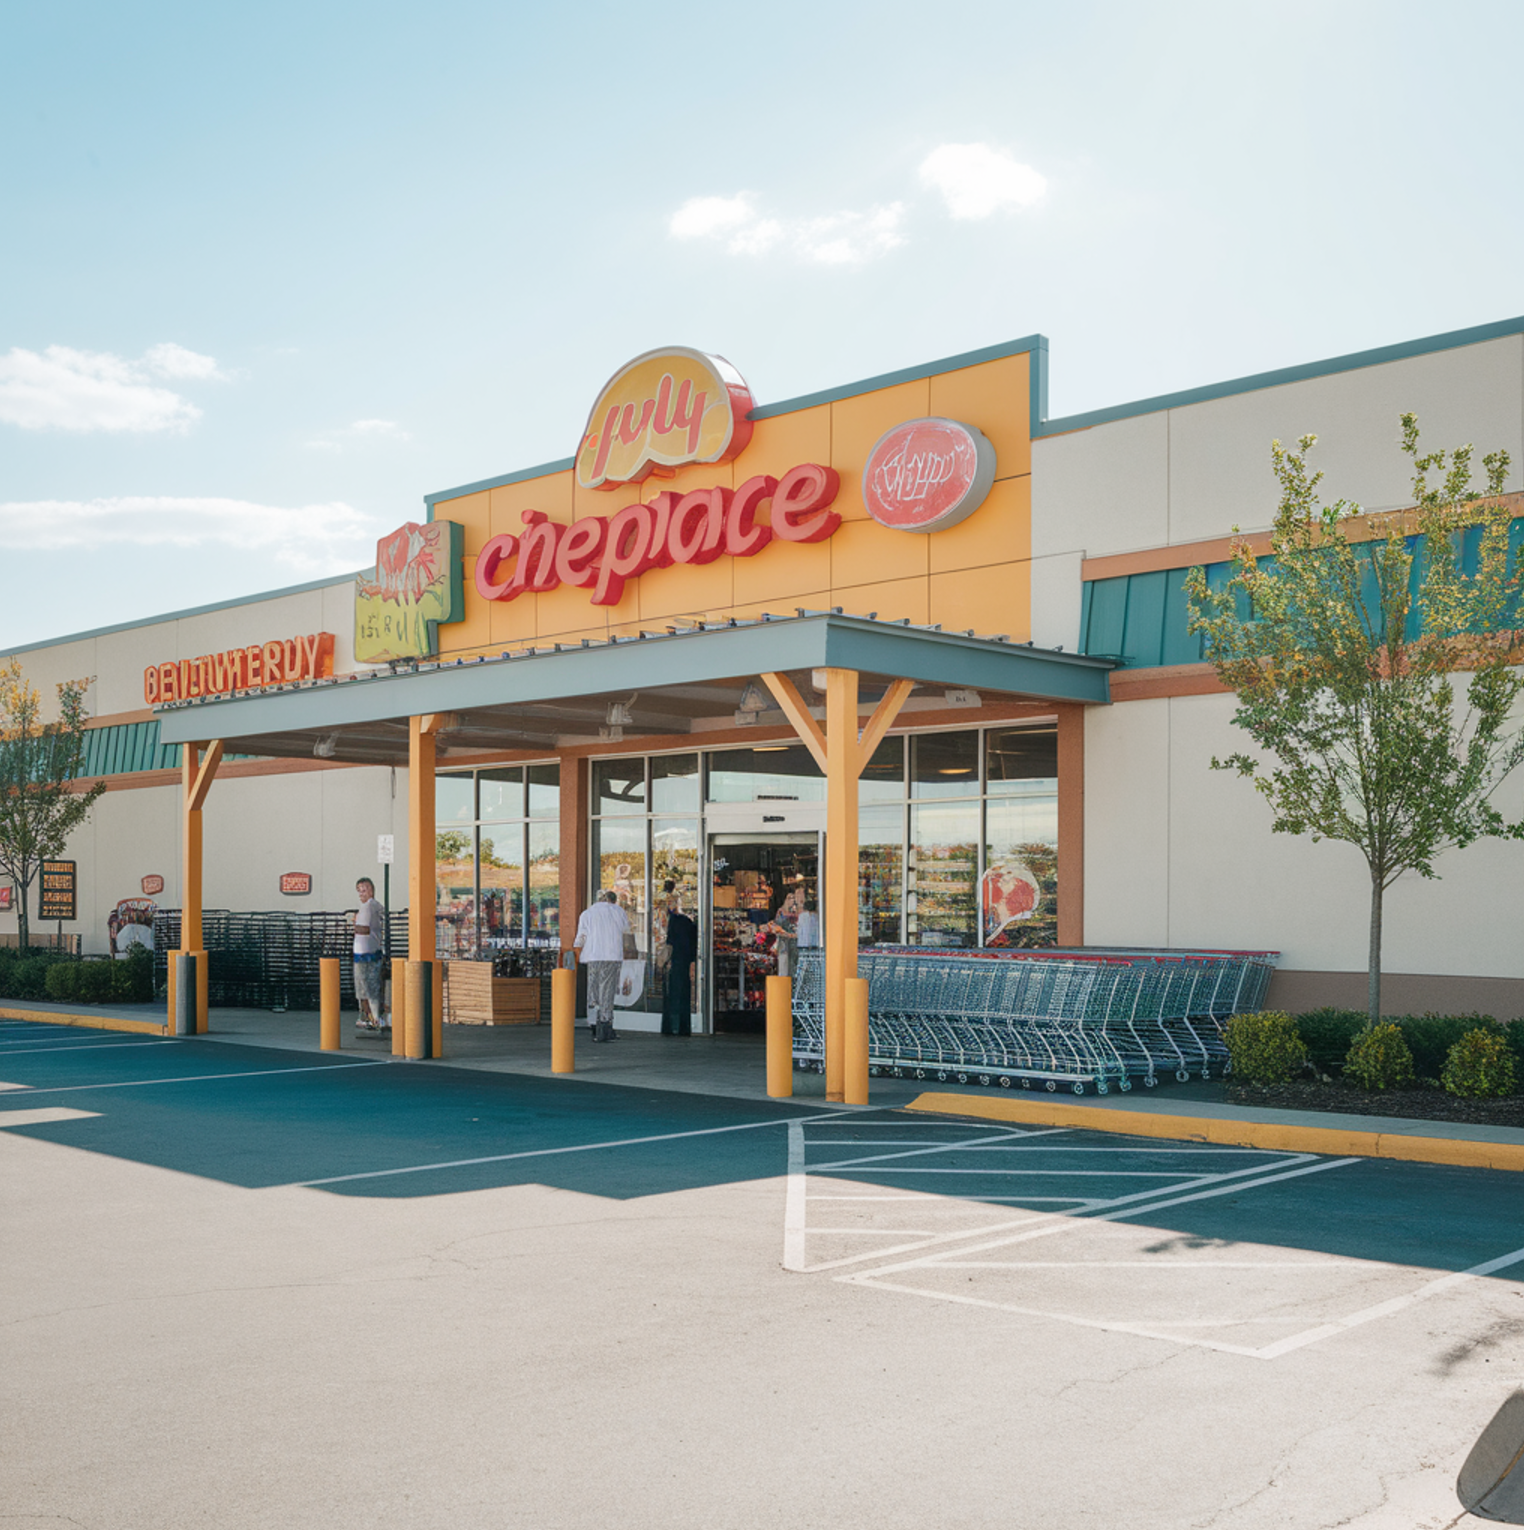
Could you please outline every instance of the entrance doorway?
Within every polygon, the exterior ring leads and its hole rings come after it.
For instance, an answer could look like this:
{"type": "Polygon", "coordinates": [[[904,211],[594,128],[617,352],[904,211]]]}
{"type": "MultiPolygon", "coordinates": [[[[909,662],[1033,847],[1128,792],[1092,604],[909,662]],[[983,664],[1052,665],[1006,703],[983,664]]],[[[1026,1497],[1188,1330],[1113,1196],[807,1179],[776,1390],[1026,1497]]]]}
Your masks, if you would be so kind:
{"type": "Polygon", "coordinates": [[[765,978],[792,970],[799,939],[813,945],[820,940],[819,895],[820,835],[816,832],[714,834],[710,840],[710,1011],[714,1032],[759,1033],[765,1031],[765,978]]]}

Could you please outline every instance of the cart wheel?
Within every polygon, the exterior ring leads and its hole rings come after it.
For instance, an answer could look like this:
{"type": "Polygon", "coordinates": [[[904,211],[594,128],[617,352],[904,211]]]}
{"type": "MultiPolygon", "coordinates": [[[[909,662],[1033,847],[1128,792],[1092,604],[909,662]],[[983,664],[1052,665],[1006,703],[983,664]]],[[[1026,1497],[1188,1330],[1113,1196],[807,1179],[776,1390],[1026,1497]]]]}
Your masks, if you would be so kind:
{"type": "Polygon", "coordinates": [[[927,1077],[926,1070],[922,1068],[916,1068],[914,1071],[914,1077],[919,1080],[923,1080],[927,1077]]]}
{"type": "Polygon", "coordinates": [[[978,1076],[978,1084],[983,1087],[989,1087],[992,1081],[990,1075],[986,1074],[982,1074],[978,1076]]]}
{"type": "Polygon", "coordinates": [[[876,1065],[870,1064],[869,1071],[870,1077],[879,1077],[881,1069],[876,1065]]]}
{"type": "Polygon", "coordinates": [[[1125,1078],[1119,1082],[1119,1090],[1125,1093],[1130,1092],[1133,1086],[1130,1080],[1125,1078]]]}
{"type": "Polygon", "coordinates": [[[1176,1072],[1175,1077],[1177,1082],[1184,1083],[1189,1082],[1189,1071],[1182,1069],[1176,1072]]]}
{"type": "Polygon", "coordinates": [[[1023,1089],[1031,1089],[1032,1081],[1028,1078],[1023,1077],[1020,1082],[1023,1089]]]}
{"type": "Polygon", "coordinates": [[[1011,1078],[1007,1075],[1002,1075],[999,1081],[1000,1087],[1008,1089],[1011,1087],[1011,1078]]]}
{"type": "Polygon", "coordinates": [[[1098,1095],[1105,1095],[1109,1093],[1109,1085],[1104,1082],[1098,1082],[1096,1086],[1096,1091],[1098,1095]]]}
{"type": "Polygon", "coordinates": [[[1056,1092],[1057,1088],[1056,1080],[1048,1080],[1046,1083],[1046,1089],[1050,1092],[1056,1092]]]}
{"type": "Polygon", "coordinates": [[[969,1080],[969,1075],[965,1072],[960,1071],[956,1075],[956,1082],[961,1085],[966,1085],[969,1080]]]}
{"type": "Polygon", "coordinates": [[[943,1083],[948,1082],[949,1075],[946,1070],[939,1070],[936,1075],[936,1081],[943,1083]]]}
{"type": "Polygon", "coordinates": [[[899,1078],[904,1078],[904,1068],[896,1066],[892,1071],[894,1077],[899,1078]]]}
{"type": "Polygon", "coordinates": [[[1203,1068],[1200,1074],[1200,1079],[1203,1081],[1209,1081],[1211,1077],[1210,1069],[1203,1068]]]}
{"type": "Polygon", "coordinates": [[[1144,1077],[1144,1083],[1145,1087],[1151,1089],[1157,1086],[1157,1078],[1151,1074],[1144,1077]]]}
{"type": "Polygon", "coordinates": [[[1081,1096],[1085,1093],[1085,1087],[1083,1083],[1077,1082],[1073,1084],[1072,1089],[1074,1094],[1081,1096]]]}

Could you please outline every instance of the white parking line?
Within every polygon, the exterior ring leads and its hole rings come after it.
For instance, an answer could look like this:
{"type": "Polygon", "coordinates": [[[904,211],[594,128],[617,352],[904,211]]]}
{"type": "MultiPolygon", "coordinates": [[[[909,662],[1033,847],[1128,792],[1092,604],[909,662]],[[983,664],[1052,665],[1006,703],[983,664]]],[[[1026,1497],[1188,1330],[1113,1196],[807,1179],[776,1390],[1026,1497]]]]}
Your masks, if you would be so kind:
{"type": "Polygon", "coordinates": [[[248,1071],[142,1080],[128,1080],[103,1083],[47,1087],[28,1091],[29,1097],[57,1092],[74,1093],[88,1090],[150,1086],[164,1084],[190,1083],[285,1074],[323,1074],[354,1068],[389,1066],[390,1059],[344,1064],[312,1065],[292,1068],[248,1071]]]}
{"type": "Polygon", "coordinates": [[[153,1046],[173,1045],[178,1043],[174,1040],[144,1038],[142,1042],[133,1041],[121,1042],[83,1042],[71,1045],[25,1046],[14,1046],[3,1054],[7,1057],[45,1052],[87,1050],[148,1045],[153,1046]]]}

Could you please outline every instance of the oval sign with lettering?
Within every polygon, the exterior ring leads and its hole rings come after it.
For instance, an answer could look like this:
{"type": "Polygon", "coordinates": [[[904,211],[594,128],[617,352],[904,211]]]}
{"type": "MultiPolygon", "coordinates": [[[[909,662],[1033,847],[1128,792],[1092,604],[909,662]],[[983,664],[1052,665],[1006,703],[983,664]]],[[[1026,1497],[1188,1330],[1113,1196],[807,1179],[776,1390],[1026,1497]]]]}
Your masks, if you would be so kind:
{"type": "Polygon", "coordinates": [[[863,498],[871,517],[888,528],[929,533],[955,525],[977,509],[987,496],[995,477],[995,452],[987,438],[973,426],[945,418],[931,417],[904,422],[884,434],[873,447],[863,472],[863,498]]]}

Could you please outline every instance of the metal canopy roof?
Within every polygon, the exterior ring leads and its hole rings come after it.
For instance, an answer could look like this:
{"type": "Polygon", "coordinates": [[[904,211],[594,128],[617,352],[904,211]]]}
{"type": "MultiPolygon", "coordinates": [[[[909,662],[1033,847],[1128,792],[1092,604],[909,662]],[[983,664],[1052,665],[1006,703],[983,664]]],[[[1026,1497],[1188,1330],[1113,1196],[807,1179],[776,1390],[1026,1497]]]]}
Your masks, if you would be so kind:
{"type": "MultiPolygon", "coordinates": [[[[386,669],[166,705],[158,709],[162,743],[173,744],[217,738],[235,741],[238,753],[400,765],[407,761],[410,716],[453,713],[457,722],[439,736],[440,757],[493,750],[545,750],[598,742],[615,702],[628,705],[628,735],[685,735],[733,723],[747,684],[764,671],[807,672],[828,666],[860,671],[867,701],[878,687],[901,677],[935,688],[965,688],[1004,699],[1101,704],[1108,702],[1110,661],[991,638],[831,612],[696,625],[689,628],[507,651],[495,657],[410,663],[386,669]]],[[[770,697],[757,720],[767,726],[784,724],[770,697]]]]}

